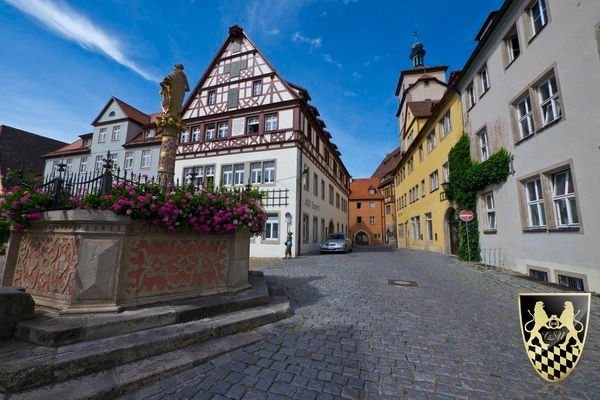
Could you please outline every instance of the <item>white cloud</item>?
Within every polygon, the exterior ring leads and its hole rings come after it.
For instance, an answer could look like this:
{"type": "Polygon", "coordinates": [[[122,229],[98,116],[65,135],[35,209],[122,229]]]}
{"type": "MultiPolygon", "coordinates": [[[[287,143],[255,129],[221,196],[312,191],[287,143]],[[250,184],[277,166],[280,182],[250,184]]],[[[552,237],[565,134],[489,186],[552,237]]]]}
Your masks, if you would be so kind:
{"type": "Polygon", "coordinates": [[[275,36],[280,34],[280,30],[278,29],[273,29],[269,31],[266,33],[269,35],[275,36]]]}
{"type": "Polygon", "coordinates": [[[299,32],[295,32],[292,36],[292,41],[297,42],[306,43],[310,45],[310,49],[311,51],[315,49],[320,48],[322,45],[322,39],[321,37],[317,38],[309,38],[304,36],[299,32]]]}
{"type": "Polygon", "coordinates": [[[363,78],[363,74],[362,76],[361,74],[357,72],[353,72],[352,74],[352,78],[356,80],[362,79],[363,78]]]}
{"type": "Polygon", "coordinates": [[[330,54],[325,54],[324,57],[325,62],[329,63],[335,66],[340,69],[344,68],[343,67],[343,65],[332,58],[330,54]]]}
{"type": "Polygon", "coordinates": [[[349,97],[354,97],[358,95],[355,92],[347,90],[347,91],[344,92],[344,96],[349,97]]]}
{"type": "Polygon", "coordinates": [[[124,54],[123,47],[123,43],[116,37],[94,25],[87,17],[78,13],[63,3],[55,3],[48,0],[5,0],[10,4],[39,21],[49,29],[54,32],[70,40],[75,42],[85,49],[99,51],[103,53],[120,64],[132,70],[146,79],[153,81],[157,80],[141,69],[124,54]]]}

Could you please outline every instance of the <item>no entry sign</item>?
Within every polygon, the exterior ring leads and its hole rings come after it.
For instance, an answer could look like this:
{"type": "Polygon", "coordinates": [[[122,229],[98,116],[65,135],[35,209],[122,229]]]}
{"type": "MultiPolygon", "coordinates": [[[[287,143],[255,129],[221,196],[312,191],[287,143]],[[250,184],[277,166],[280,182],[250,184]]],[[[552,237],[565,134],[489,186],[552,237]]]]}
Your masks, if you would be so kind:
{"type": "Polygon", "coordinates": [[[473,212],[469,210],[462,210],[461,212],[460,210],[459,216],[460,220],[466,222],[470,222],[474,217],[473,212]]]}

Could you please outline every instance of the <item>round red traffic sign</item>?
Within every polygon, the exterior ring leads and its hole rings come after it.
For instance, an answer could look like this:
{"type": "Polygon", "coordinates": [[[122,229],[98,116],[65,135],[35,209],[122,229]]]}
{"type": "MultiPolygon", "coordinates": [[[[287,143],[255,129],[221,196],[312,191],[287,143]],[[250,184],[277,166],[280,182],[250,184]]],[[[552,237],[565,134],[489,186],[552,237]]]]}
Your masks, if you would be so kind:
{"type": "Polygon", "coordinates": [[[472,220],[473,220],[474,216],[472,211],[468,210],[462,210],[461,212],[460,210],[459,216],[460,220],[465,221],[463,222],[468,222],[472,220]]]}

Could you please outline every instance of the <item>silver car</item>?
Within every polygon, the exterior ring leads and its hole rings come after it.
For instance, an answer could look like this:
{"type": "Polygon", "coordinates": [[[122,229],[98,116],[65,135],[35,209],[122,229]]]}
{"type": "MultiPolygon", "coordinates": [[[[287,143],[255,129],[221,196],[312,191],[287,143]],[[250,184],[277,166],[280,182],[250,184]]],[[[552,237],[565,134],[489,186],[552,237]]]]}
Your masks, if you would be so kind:
{"type": "Polygon", "coordinates": [[[352,240],[342,233],[336,233],[330,234],[320,243],[320,250],[321,254],[332,252],[338,252],[347,253],[348,251],[352,251],[352,240]]]}

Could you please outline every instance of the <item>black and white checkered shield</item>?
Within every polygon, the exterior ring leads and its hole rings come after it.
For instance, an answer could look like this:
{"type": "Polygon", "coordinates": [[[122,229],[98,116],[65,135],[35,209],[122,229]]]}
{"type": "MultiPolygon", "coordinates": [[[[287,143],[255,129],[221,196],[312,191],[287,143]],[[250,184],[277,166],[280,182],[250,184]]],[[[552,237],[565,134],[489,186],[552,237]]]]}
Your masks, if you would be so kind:
{"type": "Polygon", "coordinates": [[[521,329],[526,352],[534,368],[543,379],[552,382],[557,382],[566,378],[575,367],[581,356],[586,338],[590,309],[590,293],[525,293],[518,296],[521,329]]]}

